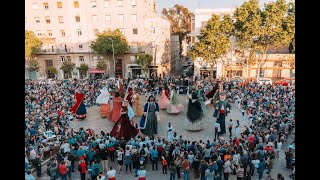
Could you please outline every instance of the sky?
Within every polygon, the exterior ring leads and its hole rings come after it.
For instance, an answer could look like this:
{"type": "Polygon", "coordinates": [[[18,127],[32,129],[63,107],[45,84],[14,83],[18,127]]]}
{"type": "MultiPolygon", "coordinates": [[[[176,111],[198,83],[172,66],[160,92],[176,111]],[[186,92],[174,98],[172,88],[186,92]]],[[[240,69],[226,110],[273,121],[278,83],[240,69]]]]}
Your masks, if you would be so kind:
{"type": "MultiPolygon", "coordinates": [[[[242,3],[246,1],[247,0],[157,0],[158,10],[158,12],[160,15],[163,8],[167,8],[167,9],[172,7],[176,4],[179,4],[185,6],[183,7],[187,7],[192,13],[194,10],[195,9],[201,9],[220,8],[235,8],[236,6],[240,6],[242,3]]],[[[262,5],[266,2],[274,1],[276,0],[259,0],[260,4],[262,5]]]]}

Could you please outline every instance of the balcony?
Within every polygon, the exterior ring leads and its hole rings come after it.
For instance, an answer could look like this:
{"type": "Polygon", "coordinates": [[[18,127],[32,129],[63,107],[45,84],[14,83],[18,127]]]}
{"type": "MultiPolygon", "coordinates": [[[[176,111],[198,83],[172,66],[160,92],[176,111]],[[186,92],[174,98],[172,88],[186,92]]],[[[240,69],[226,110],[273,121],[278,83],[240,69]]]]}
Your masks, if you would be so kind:
{"type": "Polygon", "coordinates": [[[129,52],[127,53],[144,53],[146,51],[146,47],[144,46],[129,46],[129,52]]]}
{"type": "Polygon", "coordinates": [[[91,49],[89,51],[81,50],[78,49],[74,50],[71,48],[42,48],[38,54],[38,55],[51,54],[74,54],[79,53],[86,54],[93,53],[91,49]]]}

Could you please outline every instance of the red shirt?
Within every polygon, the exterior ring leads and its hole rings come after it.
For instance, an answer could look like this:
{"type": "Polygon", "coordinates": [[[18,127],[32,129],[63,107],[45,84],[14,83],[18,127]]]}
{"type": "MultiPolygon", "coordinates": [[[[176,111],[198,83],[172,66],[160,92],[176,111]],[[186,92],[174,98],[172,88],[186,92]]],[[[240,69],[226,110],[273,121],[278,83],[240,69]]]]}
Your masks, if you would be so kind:
{"type": "Polygon", "coordinates": [[[67,168],[65,164],[59,164],[59,173],[63,175],[66,174],[67,174],[67,168]]]}
{"type": "Polygon", "coordinates": [[[79,165],[81,166],[82,170],[80,173],[82,174],[86,173],[86,163],[85,162],[81,162],[79,165]]]}

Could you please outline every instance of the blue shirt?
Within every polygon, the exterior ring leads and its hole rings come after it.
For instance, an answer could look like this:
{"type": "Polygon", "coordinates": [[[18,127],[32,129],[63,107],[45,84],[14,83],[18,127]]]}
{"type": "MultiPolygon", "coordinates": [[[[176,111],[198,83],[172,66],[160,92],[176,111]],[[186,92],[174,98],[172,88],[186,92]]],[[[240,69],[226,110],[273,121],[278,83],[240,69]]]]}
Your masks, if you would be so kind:
{"type": "Polygon", "coordinates": [[[156,150],[152,150],[151,153],[151,157],[153,158],[157,158],[158,156],[158,151],[156,150]]]}
{"type": "Polygon", "coordinates": [[[84,155],[85,153],[86,152],[82,149],[77,151],[77,156],[80,157],[84,155]]]}

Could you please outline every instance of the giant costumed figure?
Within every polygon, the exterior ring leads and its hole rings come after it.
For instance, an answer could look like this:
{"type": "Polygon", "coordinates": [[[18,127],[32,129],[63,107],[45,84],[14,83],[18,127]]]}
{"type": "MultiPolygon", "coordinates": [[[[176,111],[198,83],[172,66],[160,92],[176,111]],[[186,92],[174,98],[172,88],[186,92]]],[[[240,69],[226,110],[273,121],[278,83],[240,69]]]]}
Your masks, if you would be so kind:
{"type": "Polygon", "coordinates": [[[180,103],[179,102],[177,95],[176,89],[174,85],[172,83],[172,88],[170,92],[170,102],[167,106],[167,112],[170,114],[175,114],[180,113],[183,109],[184,108],[182,104],[180,103]]]}
{"type": "Polygon", "coordinates": [[[198,131],[202,129],[201,124],[203,117],[203,111],[201,105],[201,103],[196,92],[192,92],[191,95],[188,96],[188,107],[185,119],[185,129],[187,130],[194,131],[198,131]]]}
{"type": "Polygon", "coordinates": [[[114,137],[119,140],[123,138],[125,140],[130,140],[130,139],[135,137],[138,134],[139,130],[134,127],[130,122],[130,118],[128,114],[128,109],[126,106],[122,106],[121,115],[118,120],[114,125],[113,129],[111,130],[110,135],[114,137]]]}
{"type": "Polygon", "coordinates": [[[76,99],[76,103],[75,104],[70,110],[74,115],[75,113],[76,118],[79,119],[85,119],[86,117],[86,108],[83,102],[84,98],[85,98],[85,94],[81,92],[76,92],[75,95],[76,99]]]}
{"type": "Polygon", "coordinates": [[[97,97],[96,102],[98,104],[100,104],[100,114],[102,118],[109,118],[110,116],[111,111],[110,110],[110,103],[109,98],[110,100],[110,94],[107,88],[105,86],[101,91],[100,89],[101,94],[97,97]]]}
{"type": "Polygon", "coordinates": [[[164,110],[168,108],[166,107],[170,104],[170,100],[168,98],[168,90],[166,90],[165,86],[163,86],[162,91],[160,94],[159,106],[161,110],[164,110]]]}
{"type": "Polygon", "coordinates": [[[152,95],[151,94],[148,98],[148,99],[144,106],[144,115],[141,117],[140,122],[140,128],[142,133],[149,136],[156,134],[157,134],[158,130],[158,124],[159,106],[157,102],[155,102],[155,97],[152,95]]]}
{"type": "Polygon", "coordinates": [[[220,124],[220,126],[221,132],[220,130],[219,135],[222,135],[226,133],[226,129],[225,120],[226,116],[227,116],[231,109],[231,105],[229,103],[226,99],[226,95],[223,91],[219,93],[219,98],[220,98],[215,104],[215,110],[213,116],[214,117],[216,117],[216,122],[220,124]]]}

